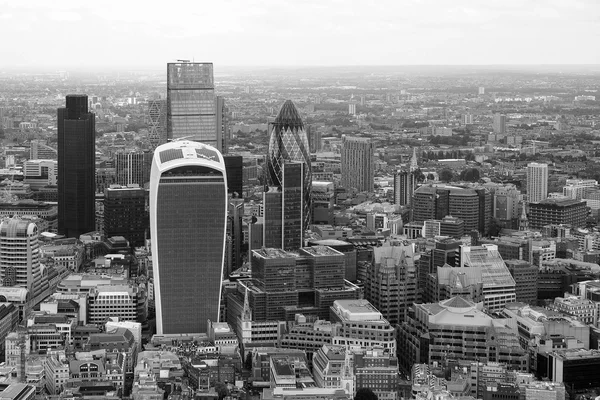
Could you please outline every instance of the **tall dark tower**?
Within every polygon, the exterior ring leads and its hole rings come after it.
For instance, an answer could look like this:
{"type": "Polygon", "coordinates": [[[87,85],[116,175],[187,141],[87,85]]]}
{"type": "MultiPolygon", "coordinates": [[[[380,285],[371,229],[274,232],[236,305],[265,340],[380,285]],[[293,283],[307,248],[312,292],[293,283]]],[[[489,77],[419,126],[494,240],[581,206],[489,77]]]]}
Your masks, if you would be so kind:
{"type": "Polygon", "coordinates": [[[271,129],[266,164],[267,164],[269,184],[272,186],[283,187],[283,165],[285,161],[293,161],[305,163],[303,191],[303,223],[302,230],[306,229],[310,223],[312,174],[308,140],[304,125],[297,109],[291,100],[286,100],[274,121],[270,125],[271,129]]]}
{"type": "Polygon", "coordinates": [[[60,233],[70,237],[78,237],[83,233],[95,231],[95,115],[88,112],[88,95],[66,95],[66,108],[59,108],[57,113],[58,141],[58,229],[60,233]]]}

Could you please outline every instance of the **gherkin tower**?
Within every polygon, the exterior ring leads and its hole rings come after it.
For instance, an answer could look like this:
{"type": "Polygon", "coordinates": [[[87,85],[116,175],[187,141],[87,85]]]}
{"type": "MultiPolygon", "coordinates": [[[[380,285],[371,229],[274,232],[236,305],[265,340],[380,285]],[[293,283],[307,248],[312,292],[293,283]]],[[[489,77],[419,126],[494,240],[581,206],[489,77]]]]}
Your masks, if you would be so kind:
{"type": "Polygon", "coordinates": [[[308,138],[301,118],[297,109],[291,100],[286,100],[275,119],[270,125],[270,136],[267,157],[267,163],[269,185],[281,187],[283,184],[282,167],[285,161],[303,162],[306,167],[305,169],[303,191],[303,213],[304,229],[306,229],[310,223],[311,199],[311,189],[312,177],[308,138]]]}

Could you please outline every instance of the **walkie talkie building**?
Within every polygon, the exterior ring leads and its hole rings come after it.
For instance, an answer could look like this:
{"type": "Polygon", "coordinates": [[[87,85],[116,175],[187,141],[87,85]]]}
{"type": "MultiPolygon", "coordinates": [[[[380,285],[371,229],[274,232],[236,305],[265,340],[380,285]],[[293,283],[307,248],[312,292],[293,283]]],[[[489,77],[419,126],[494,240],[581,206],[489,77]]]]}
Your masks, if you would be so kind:
{"type": "Polygon", "coordinates": [[[226,171],[222,155],[216,148],[201,143],[189,141],[175,141],[160,146],[156,149],[152,165],[150,183],[150,220],[157,334],[205,333],[207,320],[219,321],[221,283],[224,261],[227,214],[227,188],[226,171]]]}
{"type": "Polygon", "coordinates": [[[303,198],[303,225],[302,229],[306,229],[310,223],[312,174],[308,140],[304,125],[297,109],[291,100],[286,100],[274,121],[270,125],[270,135],[267,158],[268,177],[270,186],[283,187],[283,164],[287,161],[295,161],[305,163],[304,175],[303,198]]]}

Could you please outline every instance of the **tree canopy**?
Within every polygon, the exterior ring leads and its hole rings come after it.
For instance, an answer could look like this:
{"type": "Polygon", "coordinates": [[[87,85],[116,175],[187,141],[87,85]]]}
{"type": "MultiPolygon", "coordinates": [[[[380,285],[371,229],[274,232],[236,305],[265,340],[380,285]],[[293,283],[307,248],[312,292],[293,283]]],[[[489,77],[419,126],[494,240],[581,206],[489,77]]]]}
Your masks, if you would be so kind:
{"type": "Polygon", "coordinates": [[[378,400],[378,396],[369,388],[359,388],[356,393],[354,400],[378,400]]]}

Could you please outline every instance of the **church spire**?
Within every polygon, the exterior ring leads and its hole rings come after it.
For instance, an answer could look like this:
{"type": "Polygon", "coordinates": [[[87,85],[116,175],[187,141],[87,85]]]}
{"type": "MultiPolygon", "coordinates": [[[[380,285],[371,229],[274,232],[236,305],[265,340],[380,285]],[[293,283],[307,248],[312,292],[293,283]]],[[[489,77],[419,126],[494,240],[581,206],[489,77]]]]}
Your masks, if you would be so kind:
{"type": "Polygon", "coordinates": [[[522,211],[519,222],[519,229],[520,231],[524,231],[529,229],[528,222],[528,220],[526,212],[526,206],[524,202],[522,206],[522,211]]]}
{"type": "Polygon", "coordinates": [[[410,172],[413,172],[417,170],[418,168],[418,162],[415,148],[413,148],[413,152],[410,163],[410,172]]]}
{"type": "Polygon", "coordinates": [[[252,321],[252,312],[250,308],[249,301],[248,293],[248,289],[249,288],[245,287],[243,308],[241,317],[242,321],[252,321]]]}

